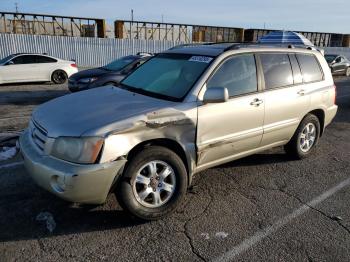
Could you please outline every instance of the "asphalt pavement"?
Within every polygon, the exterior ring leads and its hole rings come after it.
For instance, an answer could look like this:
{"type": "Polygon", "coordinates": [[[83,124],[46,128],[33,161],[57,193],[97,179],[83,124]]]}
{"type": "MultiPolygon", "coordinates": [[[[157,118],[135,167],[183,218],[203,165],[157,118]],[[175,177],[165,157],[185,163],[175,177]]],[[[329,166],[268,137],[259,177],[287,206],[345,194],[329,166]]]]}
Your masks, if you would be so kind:
{"type": "MultiPolygon", "coordinates": [[[[334,121],[326,130],[314,154],[305,160],[295,161],[286,156],[282,148],[277,148],[201,172],[197,174],[182,206],[176,213],[162,220],[144,223],[131,219],[119,206],[114,195],[110,195],[106,204],[99,206],[82,206],[65,202],[36,186],[24,169],[20,157],[0,162],[0,261],[198,261],[350,261],[350,79],[340,78],[336,80],[339,111],[334,121]]],[[[16,91],[12,91],[7,87],[0,87],[0,132],[16,132],[25,127],[32,110],[41,102],[66,93],[66,87],[35,85],[34,94],[32,88],[12,86],[16,91]]]]}

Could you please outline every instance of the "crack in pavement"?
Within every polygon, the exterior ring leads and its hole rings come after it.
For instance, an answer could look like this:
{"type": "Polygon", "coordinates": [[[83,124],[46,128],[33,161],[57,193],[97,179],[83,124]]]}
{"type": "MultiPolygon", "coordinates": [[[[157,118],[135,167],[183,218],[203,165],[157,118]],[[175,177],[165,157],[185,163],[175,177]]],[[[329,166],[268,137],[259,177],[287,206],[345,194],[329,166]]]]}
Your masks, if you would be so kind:
{"type": "Polygon", "coordinates": [[[210,206],[213,201],[214,198],[213,198],[208,189],[208,194],[210,198],[207,205],[201,213],[187,220],[184,225],[184,230],[183,232],[187,239],[188,239],[191,249],[192,253],[196,255],[200,260],[206,262],[207,260],[197,251],[196,250],[194,246],[194,241],[190,234],[188,226],[190,222],[198,218],[204,214],[208,211],[210,206]]]}
{"type": "Polygon", "coordinates": [[[291,194],[287,192],[282,189],[277,189],[281,192],[287,195],[288,196],[293,198],[300,202],[302,204],[307,206],[311,209],[319,213],[330,220],[337,223],[340,227],[342,227],[349,235],[350,233],[350,229],[349,229],[339,221],[335,220],[334,217],[327,214],[323,211],[315,207],[310,205],[307,203],[303,201],[298,197],[291,194]]]}
{"type": "Polygon", "coordinates": [[[292,198],[296,200],[300,203],[319,213],[330,220],[337,223],[340,227],[342,227],[349,235],[350,233],[350,229],[348,228],[344,225],[338,220],[335,220],[334,217],[327,214],[323,211],[315,207],[310,205],[306,202],[305,202],[300,198],[288,192],[283,188],[269,188],[259,185],[255,186],[264,190],[277,191],[278,191],[286,195],[287,196],[292,198]]]}

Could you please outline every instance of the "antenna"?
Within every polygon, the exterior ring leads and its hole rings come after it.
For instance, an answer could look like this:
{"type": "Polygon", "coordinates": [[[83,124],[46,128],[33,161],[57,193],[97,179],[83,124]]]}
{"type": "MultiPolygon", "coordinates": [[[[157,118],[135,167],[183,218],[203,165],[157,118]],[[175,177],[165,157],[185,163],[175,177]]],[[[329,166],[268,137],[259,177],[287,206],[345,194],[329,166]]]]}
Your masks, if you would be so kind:
{"type": "Polygon", "coordinates": [[[17,14],[18,12],[18,4],[19,3],[15,2],[15,8],[17,14]]]}
{"type": "Polygon", "coordinates": [[[134,11],[135,10],[131,9],[131,20],[133,23],[134,19],[134,11]]]}

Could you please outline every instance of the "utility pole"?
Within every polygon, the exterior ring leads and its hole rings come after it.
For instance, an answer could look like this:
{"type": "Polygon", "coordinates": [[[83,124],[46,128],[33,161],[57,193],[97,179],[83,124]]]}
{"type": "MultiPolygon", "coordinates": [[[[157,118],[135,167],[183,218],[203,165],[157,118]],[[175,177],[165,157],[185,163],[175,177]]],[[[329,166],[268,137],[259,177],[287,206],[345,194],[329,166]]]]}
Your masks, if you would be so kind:
{"type": "Polygon", "coordinates": [[[131,20],[133,23],[134,19],[134,11],[135,10],[131,9],[131,20]]]}
{"type": "Polygon", "coordinates": [[[18,13],[18,3],[16,1],[15,6],[16,13],[18,13]]]}
{"type": "Polygon", "coordinates": [[[164,15],[162,13],[161,18],[161,22],[164,23],[164,15]]]}

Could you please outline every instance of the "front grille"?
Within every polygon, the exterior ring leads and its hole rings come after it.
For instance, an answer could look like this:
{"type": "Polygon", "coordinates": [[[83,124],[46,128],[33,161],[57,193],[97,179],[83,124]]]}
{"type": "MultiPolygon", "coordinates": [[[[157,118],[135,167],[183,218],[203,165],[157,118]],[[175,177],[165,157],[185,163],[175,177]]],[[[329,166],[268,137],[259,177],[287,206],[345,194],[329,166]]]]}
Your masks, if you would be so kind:
{"type": "Polygon", "coordinates": [[[33,141],[38,148],[42,151],[44,151],[45,144],[47,139],[47,131],[36,122],[37,121],[32,120],[31,123],[31,134],[33,141]]]}

